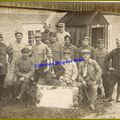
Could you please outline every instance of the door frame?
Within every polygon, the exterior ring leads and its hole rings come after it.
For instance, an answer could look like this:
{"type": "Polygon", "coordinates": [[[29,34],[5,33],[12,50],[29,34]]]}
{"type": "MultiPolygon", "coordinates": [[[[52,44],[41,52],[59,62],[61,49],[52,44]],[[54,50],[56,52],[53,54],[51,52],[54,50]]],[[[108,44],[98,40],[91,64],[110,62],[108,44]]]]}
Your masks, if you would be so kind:
{"type": "Polygon", "coordinates": [[[97,24],[99,25],[90,25],[90,45],[92,45],[92,29],[95,28],[103,28],[103,39],[105,39],[104,44],[105,42],[105,46],[106,48],[106,44],[105,33],[105,25],[101,25],[97,24]]]}

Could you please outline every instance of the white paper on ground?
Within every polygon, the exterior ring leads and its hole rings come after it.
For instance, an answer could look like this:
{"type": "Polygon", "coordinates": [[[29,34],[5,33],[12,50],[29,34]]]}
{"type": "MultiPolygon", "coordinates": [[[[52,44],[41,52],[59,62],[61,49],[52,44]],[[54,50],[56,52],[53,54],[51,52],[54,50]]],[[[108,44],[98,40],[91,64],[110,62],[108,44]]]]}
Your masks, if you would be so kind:
{"type": "Polygon", "coordinates": [[[39,104],[37,104],[37,107],[50,107],[65,108],[70,108],[73,104],[73,94],[72,90],[73,92],[72,88],[73,89],[76,91],[79,89],[76,87],[71,87],[73,88],[67,87],[57,87],[53,89],[51,88],[55,86],[48,86],[38,85],[38,92],[41,92],[42,94],[42,96],[39,104]]]}

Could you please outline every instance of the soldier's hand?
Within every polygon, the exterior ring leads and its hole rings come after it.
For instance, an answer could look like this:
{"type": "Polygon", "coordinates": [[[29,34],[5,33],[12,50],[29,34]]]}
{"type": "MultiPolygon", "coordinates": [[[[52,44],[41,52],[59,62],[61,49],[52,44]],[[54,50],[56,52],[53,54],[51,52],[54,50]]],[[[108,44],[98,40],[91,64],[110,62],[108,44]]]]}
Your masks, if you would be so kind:
{"type": "Polygon", "coordinates": [[[87,85],[85,81],[83,81],[85,80],[81,81],[84,87],[87,87],[87,85]]]}
{"type": "Polygon", "coordinates": [[[112,67],[111,68],[110,66],[109,71],[117,71],[112,67]]]}
{"type": "Polygon", "coordinates": [[[23,77],[22,77],[19,79],[21,82],[24,81],[25,78],[23,77]]]}
{"type": "Polygon", "coordinates": [[[29,77],[29,75],[25,74],[24,76],[27,80],[29,77]]]}

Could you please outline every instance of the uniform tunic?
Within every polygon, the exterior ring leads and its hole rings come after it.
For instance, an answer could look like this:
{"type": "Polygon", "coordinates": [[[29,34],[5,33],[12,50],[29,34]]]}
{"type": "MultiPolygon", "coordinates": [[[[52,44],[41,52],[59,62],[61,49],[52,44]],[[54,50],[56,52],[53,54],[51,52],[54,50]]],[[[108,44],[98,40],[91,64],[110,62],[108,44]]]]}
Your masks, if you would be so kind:
{"type": "Polygon", "coordinates": [[[21,58],[16,61],[15,66],[15,72],[18,78],[19,77],[23,77],[25,73],[26,74],[29,75],[31,77],[34,73],[34,66],[32,60],[29,58],[25,59],[21,57],[21,58]]]}
{"type": "Polygon", "coordinates": [[[51,48],[53,54],[53,58],[57,61],[60,61],[62,58],[62,53],[61,46],[57,41],[53,43],[49,43],[48,46],[50,48],[51,48]]]}
{"type": "Polygon", "coordinates": [[[46,43],[46,40],[49,40],[52,33],[53,32],[45,32],[45,31],[41,33],[42,42],[45,43],[46,43]]]}
{"type": "Polygon", "coordinates": [[[108,54],[108,52],[105,48],[101,50],[102,49],[96,48],[95,51],[94,58],[97,62],[101,68],[104,75],[107,71],[106,70],[106,66],[105,61],[106,57],[108,54]]]}
{"type": "Polygon", "coordinates": [[[42,63],[40,62],[44,60],[48,57],[46,55],[47,51],[48,51],[52,50],[45,44],[41,42],[42,43],[33,45],[33,56],[35,63],[36,64],[42,63]]]}
{"type": "Polygon", "coordinates": [[[13,56],[11,64],[10,62],[8,66],[8,71],[5,79],[5,83],[6,87],[8,85],[14,85],[14,84],[16,81],[15,68],[15,64],[16,60],[18,60],[21,56],[21,51],[26,45],[22,43],[18,43],[17,41],[13,42],[9,45],[12,49],[12,54],[13,56]]]}
{"type": "Polygon", "coordinates": [[[66,46],[65,44],[63,45],[61,45],[62,55],[63,58],[63,52],[66,51],[70,51],[71,55],[71,58],[72,60],[77,58],[78,52],[78,51],[77,47],[71,44],[70,46],[66,46]]]}
{"type": "Polygon", "coordinates": [[[70,63],[66,63],[63,65],[62,66],[64,67],[65,71],[64,75],[62,77],[63,80],[62,80],[65,84],[66,82],[66,87],[68,82],[71,86],[77,85],[76,84],[76,79],[78,75],[78,73],[77,64],[73,62],[70,63]]]}

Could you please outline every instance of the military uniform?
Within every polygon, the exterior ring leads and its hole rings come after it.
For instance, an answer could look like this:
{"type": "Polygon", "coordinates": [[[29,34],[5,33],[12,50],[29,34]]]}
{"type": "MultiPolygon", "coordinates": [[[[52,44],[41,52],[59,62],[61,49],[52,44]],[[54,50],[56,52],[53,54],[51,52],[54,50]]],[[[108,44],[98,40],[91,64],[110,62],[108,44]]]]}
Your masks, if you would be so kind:
{"type": "MultiPolygon", "coordinates": [[[[7,54],[10,55],[9,49],[8,48],[5,44],[1,42],[0,45],[0,97],[1,97],[3,86],[6,75],[7,71],[7,54]]],[[[9,55],[9,57],[10,57],[10,56],[9,55]]]]}
{"type": "MultiPolygon", "coordinates": [[[[83,92],[83,90],[84,90],[85,93],[92,106],[91,106],[92,108],[92,110],[97,99],[97,89],[98,87],[97,83],[101,80],[102,72],[100,67],[95,60],[94,60],[90,58],[89,57],[88,61],[83,61],[79,63],[78,70],[78,76],[79,86],[80,90],[79,88],[80,94],[84,93],[83,92]],[[85,85],[84,83],[85,81],[85,85]],[[81,89],[83,88],[85,89],[81,89]]],[[[83,49],[82,54],[88,53],[86,54],[90,54],[87,52],[90,52],[90,50],[84,50],[83,49]]],[[[80,96],[81,98],[82,96],[80,95],[80,96]]]]}
{"type": "MultiPolygon", "coordinates": [[[[31,78],[32,76],[33,78],[34,72],[34,65],[31,59],[28,57],[25,59],[22,57],[18,59],[15,63],[15,73],[17,77],[17,82],[21,84],[21,90],[18,98],[21,98],[27,88],[29,81],[31,78]]],[[[28,48],[24,48],[23,47],[22,52],[28,52],[28,48]]]]}
{"type": "Polygon", "coordinates": [[[108,51],[104,48],[102,49],[96,48],[95,51],[94,58],[97,62],[101,68],[102,70],[102,77],[103,85],[105,93],[105,97],[108,98],[109,96],[109,79],[107,71],[107,68],[105,62],[106,56],[108,55],[108,51]]]}
{"type": "Polygon", "coordinates": [[[78,56],[78,51],[77,47],[72,44],[69,45],[71,46],[67,46],[64,44],[65,45],[61,45],[62,58],[63,56],[63,52],[66,51],[70,51],[71,57],[72,60],[78,58],[77,54],[78,56]]]}
{"type": "Polygon", "coordinates": [[[50,49],[51,49],[53,54],[53,58],[57,61],[60,61],[62,58],[62,53],[61,46],[58,42],[58,41],[53,42],[55,43],[51,43],[47,44],[50,49]]]}
{"type": "Polygon", "coordinates": [[[89,45],[85,47],[83,46],[82,45],[79,49],[78,47],[78,58],[81,58],[82,56],[81,51],[85,49],[89,49],[91,52],[91,58],[94,59],[94,54],[95,50],[94,47],[93,47],[89,45]]]}
{"type": "Polygon", "coordinates": [[[47,32],[45,31],[41,33],[41,36],[42,40],[41,41],[46,44],[47,40],[49,41],[50,37],[52,33],[53,32],[47,32]]]}
{"type": "Polygon", "coordinates": [[[110,88],[109,91],[109,99],[112,100],[112,96],[115,84],[118,83],[117,88],[117,92],[116,101],[119,101],[120,95],[120,48],[115,48],[117,49],[112,50],[109,54],[106,59],[107,69],[109,70],[110,67],[112,67],[115,69],[111,71],[110,75],[109,88],[110,88]],[[111,61],[112,59],[111,66],[110,65],[110,59],[111,61]]]}
{"type": "MultiPolygon", "coordinates": [[[[57,41],[61,44],[64,44],[64,38],[66,35],[70,36],[70,33],[65,31],[61,32],[57,32],[56,37],[57,41]]],[[[58,23],[56,27],[59,28],[57,27],[61,27],[65,28],[65,24],[63,23],[58,23]]]]}

